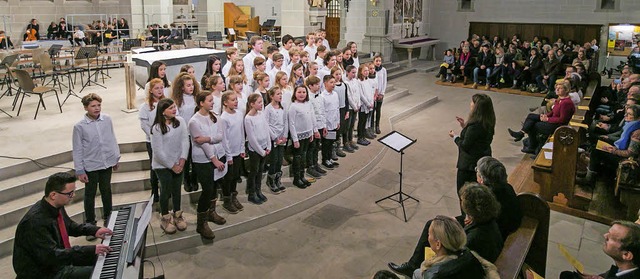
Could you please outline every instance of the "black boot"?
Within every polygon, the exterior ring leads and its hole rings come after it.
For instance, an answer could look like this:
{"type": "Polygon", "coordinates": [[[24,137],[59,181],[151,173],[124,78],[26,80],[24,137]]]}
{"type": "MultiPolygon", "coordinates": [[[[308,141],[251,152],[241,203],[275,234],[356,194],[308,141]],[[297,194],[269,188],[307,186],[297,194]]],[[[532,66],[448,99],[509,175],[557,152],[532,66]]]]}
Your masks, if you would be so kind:
{"type": "Polygon", "coordinates": [[[413,276],[413,272],[418,268],[413,266],[408,262],[398,265],[392,262],[388,262],[388,266],[391,270],[395,272],[406,276],[411,277],[413,276]]]}
{"type": "Polygon", "coordinates": [[[293,163],[291,166],[290,171],[293,175],[294,179],[293,180],[293,184],[297,187],[303,189],[307,187],[306,183],[305,183],[301,180],[301,176],[303,175],[299,170],[302,166],[302,160],[301,156],[294,156],[293,163]]]}
{"type": "Polygon", "coordinates": [[[381,134],[381,131],[379,125],[376,125],[375,129],[375,133],[377,134],[381,134]]]}
{"type": "Polygon", "coordinates": [[[286,189],[282,184],[281,182],[282,172],[277,172],[275,178],[275,184],[277,188],[278,186],[279,192],[284,192],[286,189]]]}
{"type": "Polygon", "coordinates": [[[248,198],[248,202],[258,205],[262,204],[263,202],[258,196],[255,187],[255,185],[247,185],[248,198]]]}
{"type": "Polygon", "coordinates": [[[586,188],[591,189],[595,188],[596,180],[597,173],[593,171],[589,170],[587,170],[587,174],[584,178],[578,177],[576,179],[576,184],[578,184],[586,188]]]}
{"type": "Polygon", "coordinates": [[[280,190],[279,191],[279,187],[276,182],[277,180],[277,174],[268,174],[267,178],[266,183],[270,190],[275,194],[279,194],[280,190]]]}
{"type": "MultiPolygon", "coordinates": [[[[263,194],[261,189],[262,185],[261,183],[257,183],[254,188],[257,196],[263,203],[267,201],[268,200],[266,196],[263,194]]],[[[255,179],[259,179],[261,175],[260,173],[258,178],[255,179]]]]}
{"type": "Polygon", "coordinates": [[[190,180],[190,176],[189,175],[185,175],[183,180],[184,190],[187,192],[192,192],[192,185],[190,180]]]}
{"type": "Polygon", "coordinates": [[[508,128],[508,130],[509,134],[513,137],[515,142],[521,141],[523,137],[524,139],[525,133],[521,131],[513,131],[512,129],[508,128]]]}

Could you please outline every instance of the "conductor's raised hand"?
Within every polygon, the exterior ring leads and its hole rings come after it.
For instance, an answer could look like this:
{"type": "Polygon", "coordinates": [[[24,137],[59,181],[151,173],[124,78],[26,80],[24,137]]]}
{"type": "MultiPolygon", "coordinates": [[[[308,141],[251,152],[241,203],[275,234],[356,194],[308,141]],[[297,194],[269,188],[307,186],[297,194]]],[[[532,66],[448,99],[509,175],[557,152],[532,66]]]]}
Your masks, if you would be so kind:
{"type": "Polygon", "coordinates": [[[466,121],[462,118],[458,116],[456,116],[456,120],[459,124],[460,126],[464,128],[465,122],[466,121]]]}

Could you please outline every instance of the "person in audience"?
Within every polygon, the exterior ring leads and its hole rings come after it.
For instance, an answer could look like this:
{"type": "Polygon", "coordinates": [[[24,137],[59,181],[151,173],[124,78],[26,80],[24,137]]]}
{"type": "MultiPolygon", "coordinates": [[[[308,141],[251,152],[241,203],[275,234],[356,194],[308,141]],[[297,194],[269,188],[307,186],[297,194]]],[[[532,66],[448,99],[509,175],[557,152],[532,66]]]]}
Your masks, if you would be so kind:
{"type": "Polygon", "coordinates": [[[560,275],[559,279],[608,278],[631,279],[640,278],[640,249],[640,226],[628,221],[614,221],[612,225],[604,235],[604,239],[603,252],[612,259],[614,263],[609,270],[599,275],[582,274],[575,271],[563,271],[560,275]]]}
{"type": "Polygon", "coordinates": [[[527,153],[536,154],[538,150],[538,135],[552,135],[557,127],[568,124],[575,110],[575,106],[568,94],[570,90],[569,86],[566,83],[556,84],[556,93],[559,97],[555,100],[550,112],[546,114],[536,114],[532,113],[527,116],[520,131],[515,131],[509,128],[508,130],[509,134],[513,137],[516,142],[521,140],[527,134],[529,139],[527,144],[524,145],[522,152],[527,153]]]}
{"type": "Polygon", "coordinates": [[[478,79],[479,71],[485,72],[485,89],[489,91],[490,85],[489,78],[493,69],[495,62],[495,55],[491,52],[489,44],[484,44],[481,49],[481,52],[477,56],[477,64],[473,71],[473,79],[474,83],[472,87],[475,89],[477,89],[479,81],[478,79]]]}
{"type": "Polygon", "coordinates": [[[426,259],[422,262],[421,267],[413,272],[413,279],[432,278],[454,278],[483,279],[488,278],[495,279],[500,278],[495,265],[482,258],[479,254],[466,248],[468,237],[460,224],[454,218],[438,215],[433,221],[429,229],[430,232],[428,240],[431,248],[434,253],[433,257],[426,259]]]}
{"type": "Polygon", "coordinates": [[[556,76],[562,66],[556,58],[554,50],[547,50],[547,57],[543,59],[542,63],[542,67],[540,69],[540,75],[536,76],[536,80],[538,87],[541,91],[544,94],[548,93],[550,87],[555,85],[556,76]]]}
{"type": "Polygon", "coordinates": [[[495,49],[495,62],[493,66],[493,70],[488,78],[488,84],[495,87],[500,88],[506,81],[504,76],[508,76],[507,70],[510,63],[509,56],[505,55],[504,50],[501,46],[495,49]]]}
{"type": "Polygon", "coordinates": [[[83,31],[77,26],[75,26],[74,29],[72,46],[74,46],[74,41],[77,46],[82,46],[81,42],[82,43],[84,43],[86,45],[90,43],[89,39],[88,39],[83,31]]]}
{"type": "Polygon", "coordinates": [[[470,50],[471,56],[475,58],[476,57],[478,57],[478,55],[481,51],[481,42],[477,39],[472,39],[471,41],[470,50]]]}
{"type": "Polygon", "coordinates": [[[518,88],[518,84],[520,84],[522,91],[526,90],[526,86],[536,81],[538,75],[540,75],[540,71],[542,67],[542,59],[541,59],[537,49],[532,48],[529,53],[530,54],[528,57],[524,67],[520,74],[514,81],[512,88],[514,89],[518,88]]]}
{"type": "Polygon", "coordinates": [[[37,19],[33,18],[29,23],[26,28],[26,30],[23,36],[23,41],[35,41],[39,40],[40,36],[39,30],[40,30],[39,24],[37,19]]]}
{"type": "Polygon", "coordinates": [[[631,53],[629,54],[628,59],[628,66],[629,64],[632,68],[633,67],[635,73],[639,73],[640,71],[640,46],[634,46],[631,53]]]}
{"type": "Polygon", "coordinates": [[[12,42],[8,36],[6,36],[6,34],[4,30],[0,30],[0,49],[13,49],[14,47],[13,43],[12,42]]]}
{"type": "MultiPolygon", "coordinates": [[[[622,129],[626,123],[624,119],[625,117],[626,111],[623,107],[623,109],[616,110],[614,115],[611,120],[607,122],[595,119],[589,127],[589,138],[601,140],[610,144],[614,144],[615,141],[619,140],[622,133],[622,129]]],[[[633,93],[627,99],[625,106],[625,108],[638,104],[640,104],[640,93],[633,93]]]]}
{"type": "Polygon", "coordinates": [[[44,196],[32,206],[19,222],[16,229],[13,244],[13,269],[16,273],[18,278],[90,278],[98,255],[105,255],[113,250],[105,244],[75,246],[71,246],[68,236],[90,236],[103,239],[114,232],[108,228],[102,228],[90,223],[78,224],[69,217],[65,209],[66,205],[70,204],[75,195],[76,187],[75,183],[76,179],[73,175],[65,172],[60,172],[49,176],[44,189],[44,196]]]}
{"type": "Polygon", "coordinates": [[[570,62],[569,57],[566,55],[565,54],[563,49],[562,48],[558,48],[560,49],[556,50],[556,57],[560,65],[569,64],[570,62]]]}
{"type": "Polygon", "coordinates": [[[155,119],[151,129],[151,144],[155,154],[152,158],[152,168],[156,173],[159,180],[160,188],[160,207],[161,219],[160,228],[167,234],[174,234],[177,230],[184,231],[187,227],[187,223],[184,217],[181,208],[181,193],[180,188],[183,178],[183,171],[189,151],[189,143],[188,124],[177,113],[177,108],[173,100],[168,98],[164,98],[158,102],[155,119]],[[169,200],[171,199],[173,207],[173,214],[169,214],[169,200]]]}
{"type": "Polygon", "coordinates": [[[397,275],[390,271],[386,270],[379,270],[373,275],[371,279],[400,279],[397,275]]]}
{"type": "Polygon", "coordinates": [[[587,58],[584,50],[582,50],[578,52],[578,56],[572,61],[572,65],[574,65],[575,66],[578,62],[582,64],[583,65],[585,70],[588,70],[590,65],[590,60],[587,58]]]}
{"type": "Polygon", "coordinates": [[[294,176],[293,183],[296,187],[303,189],[307,188],[310,183],[304,178],[304,164],[306,161],[306,155],[308,144],[313,142],[316,135],[319,135],[317,128],[315,128],[315,118],[313,108],[309,100],[308,90],[306,86],[296,86],[292,98],[292,103],[288,110],[287,116],[290,134],[293,145],[293,163],[291,167],[294,176]]]}
{"type": "Polygon", "coordinates": [[[462,52],[458,61],[458,65],[454,69],[454,75],[463,75],[463,85],[466,85],[474,70],[475,59],[473,59],[468,46],[462,47],[462,52]]]}
{"type": "MultiPolygon", "coordinates": [[[[95,198],[98,187],[100,190],[103,209],[103,220],[107,220],[111,213],[112,208],[111,181],[112,171],[117,171],[120,158],[120,153],[112,122],[111,117],[103,113],[101,108],[102,98],[93,92],[84,96],[81,101],[86,112],[82,120],[75,124],[73,131],[72,141],[74,165],[75,174],[82,183],[85,183],[84,204],[86,223],[96,224],[95,209],[95,198]]],[[[94,240],[94,237],[88,235],[87,240],[94,240]]]]}
{"type": "Polygon", "coordinates": [[[215,209],[217,200],[217,193],[221,178],[218,173],[226,171],[226,167],[225,151],[221,144],[224,134],[216,117],[211,111],[213,108],[213,96],[205,92],[198,92],[195,97],[196,107],[196,112],[188,123],[189,132],[191,136],[193,167],[193,171],[196,175],[202,186],[202,192],[198,201],[197,210],[197,226],[196,230],[203,238],[210,239],[214,239],[215,235],[209,226],[207,222],[212,222],[219,225],[226,224],[226,219],[216,213],[215,209]]]}
{"type": "Polygon", "coordinates": [[[51,40],[55,39],[59,37],[58,34],[59,29],[57,23],[56,24],[53,20],[48,27],[47,30],[47,39],[51,40]]]}
{"type": "Polygon", "coordinates": [[[286,146],[289,129],[288,125],[287,113],[281,104],[282,100],[282,90],[278,87],[273,86],[268,92],[271,103],[265,107],[265,117],[269,127],[269,132],[272,145],[270,156],[268,157],[269,163],[269,169],[266,184],[275,195],[285,191],[286,189],[282,184],[280,180],[282,176],[282,163],[284,155],[284,150],[286,146]]]}
{"type": "Polygon", "coordinates": [[[455,59],[453,53],[451,49],[449,49],[445,51],[445,56],[444,54],[443,62],[440,66],[440,70],[436,76],[436,78],[440,78],[440,81],[444,82],[446,80],[447,76],[447,70],[452,69],[455,65],[455,59]]]}
{"type": "Polygon", "coordinates": [[[619,162],[623,160],[631,157],[635,158],[640,152],[640,105],[633,105],[625,108],[624,120],[625,122],[622,127],[622,133],[619,139],[615,141],[613,145],[608,145],[601,148],[603,149],[594,149],[591,154],[587,174],[584,178],[577,179],[577,183],[592,188],[595,186],[597,172],[607,169],[617,167],[619,162]]]}
{"type": "Polygon", "coordinates": [[[120,18],[117,25],[117,29],[119,37],[129,37],[130,33],[129,26],[127,20],[124,18],[120,18]]]}
{"type": "Polygon", "coordinates": [[[474,94],[471,99],[469,115],[467,121],[460,117],[456,117],[456,119],[462,129],[460,135],[456,135],[452,129],[448,135],[453,138],[455,143],[458,147],[457,173],[456,180],[457,192],[459,192],[462,186],[467,182],[471,182],[476,181],[476,174],[475,170],[477,161],[483,157],[492,155],[491,146],[495,128],[496,118],[491,98],[485,94],[474,94]]]}

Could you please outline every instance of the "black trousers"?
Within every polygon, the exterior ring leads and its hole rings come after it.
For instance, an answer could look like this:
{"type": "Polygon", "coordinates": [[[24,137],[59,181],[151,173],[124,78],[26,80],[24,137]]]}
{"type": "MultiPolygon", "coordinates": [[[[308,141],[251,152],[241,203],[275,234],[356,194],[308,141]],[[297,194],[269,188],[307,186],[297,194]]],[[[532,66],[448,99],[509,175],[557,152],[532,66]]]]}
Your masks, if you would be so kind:
{"type": "Polygon", "coordinates": [[[262,171],[266,162],[266,158],[261,156],[256,152],[249,150],[248,170],[247,179],[247,184],[246,186],[249,193],[253,193],[260,188],[262,179],[262,171]]]}
{"type": "MultiPolygon", "coordinates": [[[[159,197],[158,178],[154,170],[150,168],[150,181],[152,190],[152,194],[154,194],[156,199],[160,198],[159,197]]],[[[146,142],[146,145],[149,158],[150,162],[151,163],[153,155],[152,147],[150,142],[146,142]]]]}
{"type": "Polygon", "coordinates": [[[195,173],[191,171],[192,167],[193,167],[192,156],[192,143],[190,135],[189,137],[189,149],[188,156],[183,169],[184,177],[184,183],[185,187],[190,187],[192,186],[188,184],[196,185],[197,187],[198,181],[195,173]]]}
{"type": "Polygon", "coordinates": [[[345,127],[347,133],[346,137],[343,141],[343,143],[353,141],[353,129],[354,129],[357,117],[357,112],[351,109],[348,110],[349,114],[349,118],[346,122],[347,127],[345,127]]]}
{"type": "MultiPolygon", "coordinates": [[[[320,139],[315,139],[315,137],[313,142],[307,142],[306,157],[306,161],[302,161],[306,163],[306,167],[312,166],[317,164],[319,159],[318,152],[320,151],[321,145],[320,147],[321,141],[320,139]]],[[[300,141],[302,147],[302,140],[301,142],[300,141]]],[[[294,154],[295,156],[295,152],[294,150],[294,154]]],[[[303,167],[305,166],[303,163],[303,167]]]]}
{"type": "Polygon", "coordinates": [[[99,188],[103,205],[103,217],[106,221],[112,210],[112,200],[111,185],[112,167],[110,167],[105,169],[86,172],[89,181],[85,184],[84,206],[86,222],[95,224],[96,220],[95,211],[95,198],[98,187],[99,188]]]}
{"type": "MultiPolygon", "coordinates": [[[[419,268],[421,263],[425,260],[425,247],[431,247],[428,241],[429,233],[429,228],[433,220],[428,220],[423,229],[417,244],[411,257],[409,262],[414,268],[419,268]]],[[[454,218],[464,227],[464,222],[465,216],[461,215],[454,218]]]]}
{"type": "Polygon", "coordinates": [[[361,112],[359,112],[358,117],[359,118],[358,123],[357,131],[359,140],[360,139],[364,139],[365,137],[365,130],[368,118],[369,118],[369,113],[361,112]]]}
{"type": "MultiPolygon", "coordinates": [[[[293,165],[291,170],[295,173],[296,171],[300,171],[304,169],[304,165],[307,161],[308,154],[307,153],[308,148],[311,143],[318,142],[315,138],[313,142],[309,142],[310,138],[306,138],[304,139],[299,139],[299,148],[297,148],[293,147],[293,165]],[[297,167],[302,168],[300,169],[296,169],[297,167]]],[[[316,154],[316,163],[317,161],[317,152],[316,154]]]]}
{"type": "Polygon", "coordinates": [[[271,152],[268,157],[269,163],[269,174],[272,175],[282,171],[282,162],[284,154],[285,146],[283,145],[277,145],[274,143],[272,147],[271,152]]]}
{"type": "Polygon", "coordinates": [[[180,186],[182,182],[184,172],[177,174],[170,169],[163,168],[161,169],[156,169],[154,170],[158,176],[161,189],[160,190],[160,210],[162,215],[165,215],[169,213],[168,205],[171,198],[174,212],[181,210],[181,193],[180,186]]]}
{"type": "MultiPolygon", "coordinates": [[[[325,161],[329,160],[332,158],[332,154],[333,144],[335,141],[335,139],[329,139],[323,136],[322,137],[322,144],[321,148],[322,152],[322,160],[325,161]]],[[[331,132],[336,130],[331,130],[327,132],[331,132]]]]}
{"type": "Polygon", "coordinates": [[[198,201],[197,212],[205,212],[209,209],[210,205],[210,201],[216,198],[218,186],[219,182],[214,180],[214,172],[215,166],[211,162],[207,163],[193,163],[193,171],[196,175],[202,187],[202,192],[198,201]]]}
{"type": "Polygon", "coordinates": [[[340,143],[341,138],[344,143],[347,136],[346,122],[347,124],[348,120],[345,119],[346,114],[348,110],[346,106],[345,108],[341,108],[339,109],[340,119],[340,127],[337,134],[336,140],[339,144],[340,143]]]}
{"type": "Polygon", "coordinates": [[[232,157],[233,164],[228,164],[228,169],[227,173],[223,179],[223,186],[222,188],[223,196],[228,197],[233,193],[238,191],[236,189],[237,187],[238,179],[240,176],[240,168],[242,167],[241,162],[245,160],[239,155],[232,157]]]}
{"type": "Polygon", "coordinates": [[[538,114],[530,113],[526,118],[523,124],[522,130],[529,135],[530,148],[537,149],[538,143],[537,136],[540,134],[545,135],[549,135],[553,134],[560,125],[555,123],[544,122],[540,120],[540,115],[538,114]]]}
{"type": "Polygon", "coordinates": [[[459,196],[459,192],[462,187],[463,187],[465,183],[470,182],[476,182],[477,180],[476,172],[475,171],[463,170],[459,169],[457,170],[456,183],[458,196],[459,196]]]}
{"type": "Polygon", "coordinates": [[[590,155],[589,165],[588,169],[592,171],[598,172],[604,169],[607,170],[615,170],[617,167],[619,162],[626,158],[621,157],[614,154],[596,149],[593,149],[590,155]]]}
{"type": "Polygon", "coordinates": [[[381,109],[383,102],[382,98],[381,100],[376,100],[374,103],[374,107],[372,111],[371,110],[372,116],[371,128],[372,127],[379,127],[380,125],[381,113],[381,109]]]}

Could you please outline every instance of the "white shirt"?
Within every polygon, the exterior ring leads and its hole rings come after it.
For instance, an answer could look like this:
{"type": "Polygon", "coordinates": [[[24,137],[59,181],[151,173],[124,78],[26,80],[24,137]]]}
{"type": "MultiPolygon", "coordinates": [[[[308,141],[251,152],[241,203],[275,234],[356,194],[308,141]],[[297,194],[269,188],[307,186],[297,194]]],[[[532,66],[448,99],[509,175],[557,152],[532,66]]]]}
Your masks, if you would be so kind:
{"type": "Polygon", "coordinates": [[[327,48],[325,49],[330,50],[331,48],[327,39],[323,39],[323,40],[322,44],[327,48]]]}
{"type": "Polygon", "coordinates": [[[279,52],[280,53],[284,56],[284,61],[283,65],[289,65],[290,61],[290,58],[289,51],[284,48],[285,47],[280,47],[279,52]]]}
{"type": "Polygon", "coordinates": [[[384,96],[387,86],[387,72],[386,68],[383,67],[382,66],[380,71],[376,71],[376,78],[377,78],[379,94],[384,96]]]}
{"type": "Polygon", "coordinates": [[[222,145],[222,140],[224,136],[223,130],[220,128],[219,119],[215,124],[208,115],[203,115],[199,113],[195,113],[188,124],[189,132],[192,139],[192,161],[196,163],[209,163],[214,156],[219,159],[225,156],[225,151],[222,145]],[[199,144],[195,141],[195,137],[209,137],[211,141],[199,144]]]}
{"type": "Polygon", "coordinates": [[[84,174],[87,172],[105,169],[115,166],[118,162],[120,158],[120,151],[116,140],[111,117],[102,113],[94,120],[85,115],[73,128],[72,145],[72,153],[76,175],[84,174]]]}
{"type": "Polygon", "coordinates": [[[193,115],[194,115],[196,106],[195,100],[193,94],[189,95],[187,94],[183,94],[183,103],[178,109],[178,113],[180,117],[181,117],[188,123],[193,115]]]}
{"type": "Polygon", "coordinates": [[[323,101],[320,92],[313,93],[309,91],[309,101],[312,105],[315,119],[314,126],[315,130],[320,130],[326,128],[326,124],[325,111],[323,105],[323,101]]]}
{"type": "MultiPolygon", "coordinates": [[[[223,67],[221,71],[222,74],[226,77],[228,77],[230,69],[231,69],[232,63],[231,61],[227,60],[227,61],[223,67]]],[[[253,64],[253,61],[252,62],[253,64]]]]}
{"type": "Polygon", "coordinates": [[[151,126],[152,126],[155,119],[157,107],[157,102],[154,102],[154,108],[150,109],[149,105],[146,101],[145,103],[141,104],[139,108],[139,116],[141,128],[145,134],[147,143],[148,142],[150,142],[150,136],[151,126]]]}
{"type": "Polygon", "coordinates": [[[257,51],[253,50],[252,51],[246,54],[243,59],[244,65],[244,72],[247,77],[251,77],[252,79],[253,75],[254,71],[255,71],[254,60],[256,57],[260,57],[264,58],[264,57],[261,53],[257,53],[255,52],[257,51]]]}
{"type": "Polygon", "coordinates": [[[244,141],[245,143],[244,128],[244,114],[239,109],[232,113],[228,113],[224,110],[220,118],[221,128],[225,135],[223,141],[223,146],[225,150],[225,154],[228,156],[226,161],[232,161],[234,157],[240,155],[241,153],[245,153],[245,148],[244,141]]]}
{"type": "Polygon", "coordinates": [[[289,108],[287,116],[288,116],[289,129],[292,141],[297,142],[300,140],[305,140],[312,136],[314,132],[318,131],[314,128],[314,124],[315,118],[312,106],[310,102],[298,103],[300,102],[293,102],[289,108]]]}
{"type": "Polygon", "coordinates": [[[176,119],[180,122],[179,126],[175,128],[170,125],[168,125],[166,134],[162,134],[159,125],[153,125],[152,130],[151,143],[153,151],[152,162],[152,169],[170,169],[175,165],[179,163],[180,159],[187,159],[189,149],[188,128],[188,124],[180,116],[176,116],[176,119]]]}
{"type": "Polygon", "coordinates": [[[269,126],[269,129],[271,141],[275,142],[278,138],[287,137],[289,129],[287,124],[287,116],[286,112],[282,107],[279,109],[274,108],[271,103],[265,107],[265,118],[269,126]]]}
{"type": "Polygon", "coordinates": [[[268,58],[265,63],[266,63],[266,67],[265,71],[269,71],[273,68],[274,64],[272,59],[270,58],[268,58]]]}
{"type": "Polygon", "coordinates": [[[338,97],[339,101],[339,108],[345,108],[347,104],[347,85],[343,82],[342,82],[339,84],[336,83],[335,86],[334,91],[338,97]]]}
{"type": "Polygon", "coordinates": [[[372,83],[370,82],[368,78],[367,79],[360,81],[361,80],[358,81],[360,85],[361,89],[361,93],[360,98],[361,101],[360,110],[362,112],[368,113],[373,105],[374,88],[372,87],[372,83]]]}
{"type": "Polygon", "coordinates": [[[330,92],[324,90],[321,95],[322,100],[324,109],[325,121],[325,125],[328,130],[336,130],[340,123],[339,100],[338,95],[334,91],[330,92]]]}
{"type": "Polygon", "coordinates": [[[362,90],[359,80],[355,79],[355,78],[351,80],[347,79],[346,78],[344,82],[347,84],[349,92],[347,96],[349,106],[349,110],[350,109],[357,112],[360,108],[361,103],[360,98],[361,93],[362,95],[362,90]]]}
{"type": "Polygon", "coordinates": [[[212,112],[218,117],[221,115],[222,111],[223,104],[222,103],[221,96],[217,96],[212,93],[213,99],[213,108],[212,112]]]}
{"type": "Polygon", "coordinates": [[[269,127],[262,112],[261,111],[257,111],[256,115],[252,116],[248,114],[245,117],[244,122],[245,128],[248,144],[249,150],[257,153],[262,157],[266,156],[266,150],[271,150],[271,142],[270,138],[269,127]]]}
{"type": "MultiPolygon", "coordinates": [[[[163,94],[166,98],[170,98],[171,92],[171,82],[169,82],[169,86],[164,88],[163,90],[163,94]]],[[[150,82],[145,83],[144,92],[149,92],[150,82]]]]}
{"type": "Polygon", "coordinates": [[[306,47],[305,45],[304,51],[308,51],[307,52],[309,55],[309,59],[314,61],[316,56],[317,50],[315,45],[307,45],[306,47]]]}
{"type": "Polygon", "coordinates": [[[286,88],[282,90],[282,100],[281,104],[285,111],[288,111],[290,106],[292,103],[293,89],[291,88],[286,88]]]}

